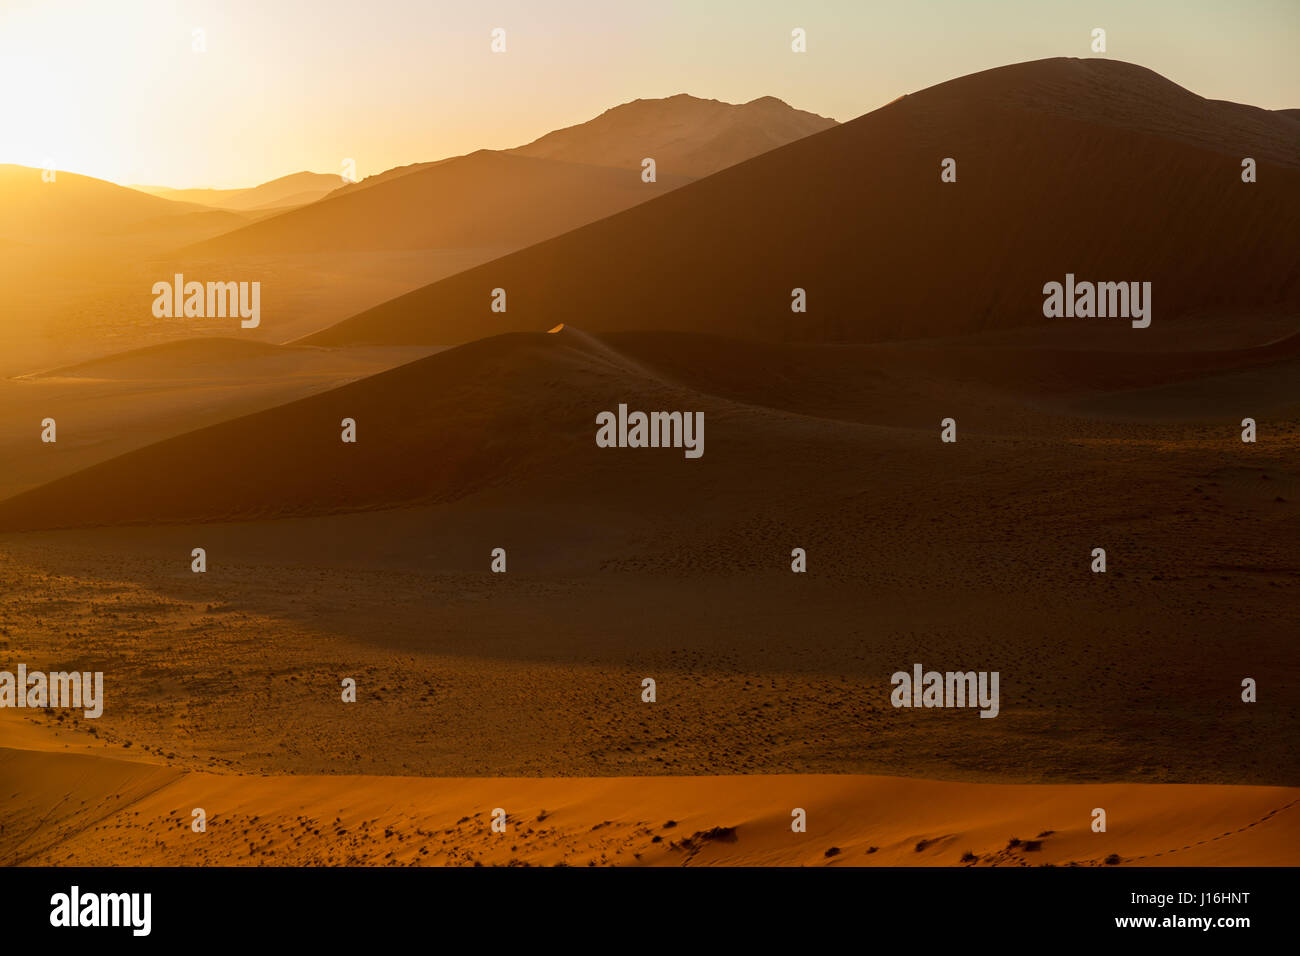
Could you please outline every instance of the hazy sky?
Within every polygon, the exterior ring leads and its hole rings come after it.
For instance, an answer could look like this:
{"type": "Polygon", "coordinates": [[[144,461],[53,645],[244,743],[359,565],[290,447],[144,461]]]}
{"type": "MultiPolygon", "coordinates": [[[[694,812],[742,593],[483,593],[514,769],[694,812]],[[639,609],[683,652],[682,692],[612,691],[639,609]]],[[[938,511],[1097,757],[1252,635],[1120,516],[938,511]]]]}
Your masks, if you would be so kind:
{"type": "Polygon", "coordinates": [[[466,0],[87,0],[83,2],[0,0],[0,162],[63,169],[122,182],[184,186],[246,186],[302,169],[338,173],[345,158],[355,159],[358,176],[482,148],[517,146],[555,128],[582,122],[621,102],[682,92],[736,103],[771,94],[801,108],[846,121],[907,93],[980,69],[1049,56],[1090,56],[1090,30],[1107,29],[1109,57],[1146,65],[1199,94],[1272,108],[1300,107],[1300,0],[1005,0],[808,0],[804,3],[744,0],[466,0]],[[807,30],[808,53],[789,51],[793,27],[807,30]],[[507,53],[490,52],[490,30],[506,29],[507,53]],[[207,52],[193,51],[195,29],[203,29],[207,52]]]}

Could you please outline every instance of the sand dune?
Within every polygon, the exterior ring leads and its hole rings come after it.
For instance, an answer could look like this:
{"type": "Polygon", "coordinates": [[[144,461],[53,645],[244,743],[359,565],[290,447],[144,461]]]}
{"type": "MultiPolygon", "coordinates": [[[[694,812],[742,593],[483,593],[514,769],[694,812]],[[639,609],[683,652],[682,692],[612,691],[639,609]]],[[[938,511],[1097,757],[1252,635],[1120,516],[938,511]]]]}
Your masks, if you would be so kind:
{"type": "Polygon", "coordinates": [[[58,710],[0,714],[0,800],[0,864],[1291,865],[1300,839],[1295,590],[1300,579],[1300,271],[1291,252],[1300,208],[1293,116],[1202,99],[1144,69],[1108,60],[1047,60],[955,79],[839,127],[768,98],[737,107],[686,98],[635,102],[522,147],[392,170],[285,214],[270,214],[305,195],[288,176],[260,206],[201,209],[70,176],[63,199],[31,196],[33,169],[18,175],[19,212],[54,237],[78,224],[67,196],[91,209],[88,229],[113,255],[57,260],[1,237],[0,277],[13,289],[4,361],[22,374],[0,384],[0,651],[33,667],[105,670],[109,701],[99,721],[58,710]],[[248,338],[211,323],[148,325],[147,289],[172,271],[267,281],[266,323],[248,338]],[[1041,284],[1064,275],[1155,283],[1154,327],[1041,319],[1041,284]],[[1000,716],[891,707],[889,674],[914,663],[1002,673],[1000,716]],[[597,448],[594,414],[618,406],[704,413],[706,450],[597,448]],[[449,277],[291,345],[288,339],[432,271],[449,277]],[[254,215],[268,218],[162,261],[159,246],[254,215]],[[652,138],[662,162],[656,188],[636,177],[638,137],[652,138]],[[1260,160],[1260,182],[1240,183],[1241,155],[1260,160]],[[512,832],[494,837],[486,818],[502,805],[512,832]],[[939,183],[938,160],[957,157],[958,183],[939,183]],[[789,313],[791,287],[808,289],[810,312],[789,313]],[[509,549],[509,574],[487,570],[495,547],[509,549]],[[790,808],[808,810],[809,833],[790,833],[790,808]],[[40,443],[38,422],[58,418],[59,442],[40,443]],[[340,703],[343,675],[358,677],[359,701],[340,703]],[[1259,418],[1259,442],[1240,442],[1244,415],[1259,418]],[[945,416],[958,419],[959,443],[937,440],[945,416]],[[509,290],[509,312],[488,311],[494,287],[509,290]],[[1107,574],[1088,571],[1096,545],[1109,550],[1107,574]],[[660,682],[653,706],[638,698],[644,675],[660,682]],[[194,806],[210,814],[206,835],[188,829],[194,806]],[[793,547],[807,548],[808,573],[790,573],[793,547]],[[1244,676],[1259,680],[1259,702],[1240,700],[1244,676]],[[341,419],[357,421],[358,443],[340,442],[341,419]],[[1108,810],[1108,833],[1090,831],[1095,806],[1108,810]],[[205,574],[189,569],[194,546],[209,553],[205,574]],[[665,165],[712,176],[685,185],[665,165]]]}
{"type": "Polygon", "coordinates": [[[199,336],[195,338],[134,349],[38,373],[30,377],[144,378],[151,379],[189,375],[194,366],[218,365],[228,373],[232,371],[227,363],[253,361],[271,356],[304,354],[304,349],[243,339],[199,336]]]}
{"type": "Polygon", "coordinates": [[[519,248],[617,212],[731,164],[834,125],[834,121],[799,111],[769,97],[739,106],[682,95],[660,100],[638,100],[615,108],[590,121],[549,134],[532,143],[507,151],[483,150],[464,156],[396,168],[340,189],[322,205],[253,226],[197,247],[197,254],[260,254],[317,250],[488,247],[519,248]],[[656,184],[640,181],[642,157],[655,156],[658,166],[656,184]]]}
{"type": "MultiPolygon", "coordinates": [[[[571,326],[477,341],[329,391],[141,448],[0,504],[0,530],[74,528],[5,534],[0,544],[0,618],[41,618],[7,637],[14,658],[78,666],[111,661],[114,706],[97,725],[100,737],[170,757],[187,770],[473,776],[813,773],[893,774],[999,783],[1126,782],[1295,784],[1293,613],[1300,503],[1294,341],[1228,336],[1217,350],[1068,348],[1038,329],[977,339],[876,346],[778,345],[668,332],[595,336],[571,326]],[[1004,708],[995,722],[955,712],[919,716],[889,707],[887,675],[917,660],[1001,671],[1004,708]],[[618,405],[705,413],[706,454],[692,462],[678,449],[598,449],[593,441],[595,412],[618,405]],[[1247,409],[1266,408],[1256,446],[1239,441],[1240,407],[1224,400],[1223,376],[1250,378],[1247,409]],[[357,673],[367,693],[355,711],[338,705],[338,680],[357,673]],[[648,711],[633,692],[647,673],[661,680],[661,702],[648,711]],[[1174,403],[1190,420],[1134,396],[1182,388],[1174,403]],[[1089,551],[1101,543],[1112,557],[1107,575],[1088,573],[1089,551]],[[1269,690],[1255,706],[1240,702],[1242,676],[1269,690]],[[489,551],[509,549],[510,574],[488,573],[489,551]],[[958,444],[938,441],[940,417],[958,417],[958,444]],[[790,574],[792,547],[808,548],[809,574],[790,574]],[[208,548],[208,573],[189,572],[192,547],[208,548]],[[358,444],[340,442],[341,418],[356,418],[358,444]],[[1080,413],[1078,403],[1113,401],[1109,416],[1080,413]]],[[[36,446],[29,419],[22,461],[58,460],[101,429],[60,417],[60,446],[36,446]]]]}
{"type": "Polygon", "coordinates": [[[137,190],[171,200],[194,203],[219,209],[247,211],[272,207],[288,207],[302,205],[320,198],[345,184],[340,175],[300,172],[280,177],[252,188],[234,189],[179,189],[151,186],[134,186],[137,190]]]}
{"type": "Polygon", "coordinates": [[[438,166],[463,158],[458,156],[431,161],[413,163],[389,169],[377,174],[366,177],[357,182],[346,184],[335,191],[337,196],[348,195],[415,173],[423,172],[438,166]]]}
{"type": "Polygon", "coordinates": [[[502,245],[518,248],[608,215],[686,183],[686,178],[665,173],[654,185],[619,170],[521,157],[485,150],[359,190],[345,192],[192,247],[195,256],[267,255],[272,253],[363,250],[431,249],[502,245]]]}
{"type": "MultiPolygon", "coordinates": [[[[262,342],[284,342],[311,333],[371,306],[646,199],[690,178],[661,167],[657,184],[644,184],[634,172],[504,153],[480,153],[393,169],[344,187],[334,175],[297,173],[249,190],[160,190],[161,197],[69,174],[43,184],[40,170],[12,167],[0,174],[0,240],[7,254],[0,258],[0,294],[25,321],[0,327],[0,372],[11,375],[180,337],[230,334],[226,323],[153,319],[147,294],[153,283],[176,273],[262,282],[266,293],[264,323],[245,335],[262,342]],[[318,197],[327,186],[333,195],[300,212],[287,207],[318,197]],[[46,254],[46,240],[62,244],[57,260],[46,254]],[[189,244],[217,237],[215,243],[190,248],[189,244]]],[[[802,132],[806,114],[770,104],[761,110],[675,97],[666,111],[663,101],[639,101],[618,115],[645,118],[636,128],[667,157],[695,147],[711,155],[745,155],[802,132]],[[692,104],[715,112],[745,116],[711,129],[672,120],[694,115],[692,104]],[[761,136],[752,123],[767,124],[761,136]]],[[[606,135],[592,135],[584,123],[548,143],[577,143],[598,162],[606,135]]],[[[608,118],[593,120],[599,132],[608,118]]],[[[606,130],[614,138],[627,128],[606,130]]]]}
{"type": "MultiPolygon", "coordinates": [[[[1115,61],[1055,59],[1004,67],[940,84],[848,123],[769,152],[655,200],[385,303],[306,339],[312,344],[393,343],[455,344],[493,332],[543,328],[568,320],[596,331],[667,328],[794,340],[865,341],[947,335],[1043,322],[1043,284],[1072,274],[1090,281],[1151,281],[1154,327],[1166,327],[1194,314],[1300,310],[1300,268],[1288,248],[1300,218],[1300,169],[1268,159],[1291,132],[1292,120],[1264,111],[1203,100],[1146,69],[1115,61]],[[1161,110],[1198,114],[1204,132],[1191,138],[1171,132],[1161,110]],[[1260,154],[1258,183],[1241,183],[1241,156],[1260,154]],[[509,312],[490,313],[488,292],[497,286],[509,290],[509,312]],[[958,160],[957,183],[940,182],[940,161],[947,156],[958,160]],[[807,289],[808,314],[791,313],[791,289],[807,289]]],[[[1123,320],[1052,320],[1077,325],[1105,324],[1134,336],[1123,320]]]]}
{"type": "Polygon", "coordinates": [[[920,866],[1291,865],[1300,842],[1300,791],[1295,788],[1121,784],[1036,786],[985,785],[864,776],[801,776],[507,779],[340,776],[250,776],[178,771],[161,765],[86,754],[0,749],[0,771],[28,784],[0,803],[0,828],[6,837],[0,863],[35,865],[322,865],[920,866]],[[506,833],[492,833],[490,817],[498,806],[506,811],[506,833]],[[806,810],[807,833],[791,832],[792,809],[806,810]],[[1092,810],[1107,810],[1107,832],[1091,832],[1092,810]],[[206,832],[193,833],[191,811],[198,806],[206,812],[206,832]]]}
{"type": "Polygon", "coordinates": [[[346,369],[354,377],[360,369],[376,370],[389,360],[394,366],[428,354],[428,349],[377,349],[331,350],[309,347],[279,345],[241,338],[200,336],[187,339],[134,349],[26,376],[30,379],[70,378],[135,380],[156,382],[178,380],[193,383],[214,379],[245,381],[278,375],[286,378],[306,372],[322,372],[328,369],[346,369]]]}
{"type": "Polygon", "coordinates": [[[232,336],[270,344],[294,340],[332,320],[340,320],[378,302],[499,255],[507,251],[484,247],[442,250],[401,250],[385,252],[326,252],[226,258],[169,255],[164,237],[120,236],[109,245],[97,247],[91,255],[63,245],[56,257],[43,245],[15,245],[0,256],[0,293],[21,321],[0,323],[0,376],[21,375],[169,341],[232,336]],[[159,281],[171,281],[177,271],[199,281],[220,280],[262,282],[262,322],[257,329],[244,329],[232,318],[156,318],[152,313],[152,286],[159,281]]]}
{"type": "MultiPolygon", "coordinates": [[[[1014,339],[991,343],[985,335],[916,343],[834,347],[715,338],[716,353],[708,347],[709,337],[687,333],[641,332],[612,333],[604,337],[611,346],[652,364],[659,373],[705,392],[760,405],[849,420],[887,423],[903,411],[899,392],[890,400],[890,389],[929,387],[935,390],[931,401],[956,404],[963,388],[980,388],[988,398],[999,393],[1008,401],[1067,402],[1102,394],[1130,395],[1135,391],[1195,380],[1205,389],[1204,379],[1245,370],[1279,368],[1284,372],[1300,368],[1300,332],[1252,347],[1166,351],[1068,347],[1041,338],[1033,328],[1014,339]],[[760,375],[760,369],[780,370],[779,381],[760,375]]],[[[1252,398],[1254,408],[1292,408],[1300,397],[1285,390],[1262,390],[1252,398]]]]}
{"type": "Polygon", "coordinates": [[[1289,111],[1271,111],[1244,104],[1205,99],[1144,68],[1120,61],[1086,59],[1055,62],[1061,66],[1055,75],[1041,77],[1039,82],[1003,92],[1007,101],[1032,111],[1069,116],[1101,125],[1146,132],[1235,158],[1250,156],[1262,162],[1300,170],[1300,157],[1295,148],[1295,128],[1276,119],[1289,111]]]}
{"type": "MultiPolygon", "coordinates": [[[[0,503],[0,530],[110,524],[240,520],[349,511],[449,500],[542,473],[556,480],[604,474],[613,458],[593,445],[595,413],[630,400],[632,407],[705,410],[710,420],[727,422],[726,431],[714,430],[730,457],[708,468],[735,468],[740,475],[777,433],[827,449],[840,444],[893,447],[901,437],[862,434],[857,425],[932,430],[944,415],[961,410],[964,429],[1000,434],[1061,434],[1071,403],[1191,381],[1213,396],[1216,376],[1253,369],[1278,369],[1283,383],[1300,364],[1300,336],[1252,348],[1131,353],[967,344],[896,346],[782,346],[676,333],[626,333],[601,340],[568,324],[560,333],[513,333],[471,343],[285,406],[173,438],[0,503]],[[340,422],[347,417],[358,421],[362,436],[354,446],[340,442],[340,422]],[[266,463],[289,460],[297,467],[267,469],[266,463]],[[1038,403],[1039,412],[1026,411],[1025,401],[1038,403]]],[[[1293,409],[1297,398],[1283,387],[1262,387],[1253,398],[1254,409],[1293,409]]],[[[1227,439],[1235,437],[1236,416],[1219,408],[1209,415],[1227,439]]],[[[641,477],[621,471],[623,483],[675,466],[660,453],[641,477]]],[[[194,358],[178,362],[219,360],[205,347],[193,346],[194,358]]],[[[233,348],[276,353],[273,347],[229,345],[233,348]]],[[[1104,424],[1093,422],[1084,433],[1106,434],[1104,424]]],[[[90,366],[111,371],[112,361],[90,366]]]]}
{"type": "MultiPolygon", "coordinates": [[[[641,171],[641,161],[648,155],[655,157],[663,170],[679,177],[698,178],[773,148],[836,125],[836,121],[792,108],[773,97],[764,97],[739,106],[682,94],[662,99],[640,99],[614,107],[594,119],[547,134],[527,144],[503,152],[520,155],[641,171]]],[[[394,168],[345,187],[342,192],[352,192],[454,161],[455,157],[394,168]]]]}
{"type": "Polygon", "coordinates": [[[739,105],[680,94],[662,99],[640,99],[613,108],[587,122],[550,133],[526,145],[507,151],[513,154],[640,171],[643,158],[653,156],[660,172],[695,178],[703,177],[778,147],[837,125],[834,120],[792,108],[775,97],[764,97],[739,105]]]}
{"type": "Polygon", "coordinates": [[[158,248],[178,243],[186,243],[222,234],[245,225],[253,219],[250,215],[227,210],[216,209],[158,216],[131,223],[116,232],[118,236],[146,240],[158,248]]]}
{"type": "MultiPolygon", "coordinates": [[[[245,210],[246,214],[252,218],[260,218],[287,212],[328,195],[333,189],[321,192],[310,190],[274,199],[245,210]]],[[[343,185],[340,179],[339,186],[343,185]]]]}
{"type": "Polygon", "coordinates": [[[0,494],[10,495],[151,443],[209,424],[252,413],[388,369],[428,354],[428,349],[359,349],[333,350],[279,346],[243,339],[198,337],[139,349],[0,381],[0,452],[8,463],[0,477],[0,494]],[[39,422],[52,416],[63,430],[55,455],[37,441],[39,422]]]}
{"type": "Polygon", "coordinates": [[[134,232],[150,233],[165,229],[175,241],[190,241],[230,227],[240,219],[229,215],[215,217],[203,206],[156,197],[102,180],[60,171],[50,183],[43,180],[41,169],[0,164],[0,237],[27,243],[69,243],[75,246],[108,242],[134,232]]]}
{"type": "MultiPolygon", "coordinates": [[[[523,334],[494,338],[463,347],[449,360],[436,355],[361,382],[243,420],[194,432],[172,443],[141,450],[145,457],[102,465],[64,480],[53,508],[65,509],[79,489],[98,488],[90,498],[117,501],[109,523],[185,519],[197,510],[209,517],[304,514],[399,504],[461,494],[483,483],[487,470],[527,468],[527,462],[545,456],[557,437],[566,445],[588,429],[596,409],[636,371],[625,365],[610,367],[587,340],[570,335],[523,334]],[[227,493],[196,494],[183,473],[188,467],[211,476],[203,484],[236,470],[255,470],[289,457],[297,460],[296,468],[274,468],[268,478],[276,487],[256,481],[225,482],[227,493]],[[539,402],[563,406],[560,433],[527,425],[539,402]],[[345,416],[365,423],[363,437],[354,447],[339,442],[339,424],[345,416]],[[141,466],[153,476],[135,490],[117,484],[141,466]],[[164,494],[143,512],[129,502],[138,495],[164,494]],[[440,462],[435,475],[411,465],[434,457],[440,462]],[[339,457],[339,448],[359,454],[339,457]]],[[[85,498],[81,506],[64,514],[75,525],[89,519],[99,506],[85,498]]],[[[26,522],[43,512],[29,503],[0,514],[26,522]]],[[[662,392],[669,389],[649,378],[646,383],[662,392]]]]}

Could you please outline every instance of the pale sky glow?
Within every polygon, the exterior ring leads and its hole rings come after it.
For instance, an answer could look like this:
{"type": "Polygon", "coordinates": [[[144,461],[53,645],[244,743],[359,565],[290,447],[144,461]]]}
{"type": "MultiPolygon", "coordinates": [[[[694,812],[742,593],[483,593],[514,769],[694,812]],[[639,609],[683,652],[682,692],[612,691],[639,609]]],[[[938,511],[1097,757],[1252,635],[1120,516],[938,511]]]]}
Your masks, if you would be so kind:
{"type": "Polygon", "coordinates": [[[517,146],[553,129],[581,122],[622,101],[684,92],[738,103],[771,94],[797,107],[847,121],[908,92],[977,70],[1047,56],[1089,56],[1089,32],[1099,26],[1108,30],[1108,56],[1148,66],[1198,94],[1271,108],[1300,108],[1300,3],[1295,0],[1089,0],[1007,0],[825,0],[821,2],[553,0],[368,0],[115,0],[111,3],[0,0],[0,163],[54,167],[120,182],[178,186],[248,186],[302,169],[339,173],[344,158],[355,158],[359,175],[479,149],[517,146]],[[790,32],[796,25],[808,31],[808,53],[790,53],[790,32]],[[490,53],[490,30],[506,28],[508,52],[490,53]],[[193,52],[193,30],[205,30],[207,52],[193,52]]]}

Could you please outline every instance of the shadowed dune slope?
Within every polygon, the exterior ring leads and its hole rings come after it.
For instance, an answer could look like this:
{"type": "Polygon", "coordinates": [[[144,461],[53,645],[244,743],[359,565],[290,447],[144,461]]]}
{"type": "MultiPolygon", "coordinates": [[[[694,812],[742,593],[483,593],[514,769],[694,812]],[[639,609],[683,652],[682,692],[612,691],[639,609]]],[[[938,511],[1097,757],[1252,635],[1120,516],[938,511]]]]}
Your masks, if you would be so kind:
{"type": "Polygon", "coordinates": [[[319,204],[280,215],[198,245],[191,251],[208,256],[298,252],[526,246],[620,211],[734,163],[835,125],[834,121],[795,109],[769,96],[740,106],[683,95],[663,99],[639,100],[616,107],[590,121],[553,132],[529,144],[507,151],[481,150],[468,155],[393,169],[336,190],[319,204]],[[647,155],[657,159],[656,183],[641,181],[641,160],[647,155]]]}
{"type": "Polygon", "coordinates": [[[1223,310],[1300,311],[1300,265],[1290,251],[1300,222],[1300,169],[1273,160],[1295,123],[1271,112],[1204,100],[1144,68],[1115,61],[1051,59],[986,71],[906,96],[864,117],[769,152],[640,206],[399,297],[304,339],[310,344],[453,344],[495,332],[549,327],[569,320],[594,332],[667,327],[740,336],[829,341],[868,341],[956,334],[1050,321],[1126,325],[1126,319],[1044,319],[1043,285],[1073,272],[1080,281],[1149,281],[1155,326],[1191,313],[1223,310]],[[1200,118],[1193,141],[1170,133],[1166,111],[1200,118]],[[1259,159],[1259,182],[1245,185],[1239,176],[1242,155],[1259,159]],[[490,312],[490,289],[507,288],[509,312],[490,312]],[[807,289],[808,314],[791,313],[791,291],[807,289]],[[939,181],[944,157],[957,160],[957,182],[939,181]]]}
{"type": "Polygon", "coordinates": [[[1120,61],[1102,60],[1056,60],[1075,64],[1075,71],[1088,71],[1089,83],[1085,90],[1078,89],[1077,76],[1065,71],[1055,76],[1043,76],[1041,82],[1025,85],[1008,98],[1029,110],[1074,117],[1089,122],[1146,132],[1239,158],[1249,156],[1259,161],[1300,170],[1295,125],[1277,119],[1296,119],[1296,111],[1272,111],[1249,105],[1203,98],[1142,67],[1120,61]]]}
{"type": "Polygon", "coordinates": [[[359,189],[355,188],[193,246],[188,251],[198,255],[263,255],[275,253],[418,249],[530,244],[621,210],[689,182],[685,177],[664,175],[654,184],[644,184],[634,172],[519,156],[484,150],[359,189]]]}
{"type": "MultiPolygon", "coordinates": [[[[1021,399],[1050,401],[1126,393],[1248,370],[1300,367],[1300,332],[1259,346],[1216,350],[1144,351],[1065,349],[1037,342],[1031,333],[1014,344],[992,345],[982,335],[953,340],[834,346],[732,339],[686,332],[611,332],[602,337],[610,345],[653,367],[659,374],[706,393],[754,405],[852,421],[888,422],[890,413],[897,419],[908,408],[903,387],[933,383],[940,391],[972,387],[1021,399]]],[[[1257,405],[1300,403],[1300,394],[1257,395],[1257,405]]]]}
{"type": "Polygon", "coordinates": [[[0,475],[0,500],[138,449],[225,420],[234,419],[389,370],[437,351],[423,348],[376,348],[332,349],[280,346],[243,338],[200,337],[164,343],[0,380],[0,459],[7,463],[0,475]],[[55,418],[60,431],[58,444],[32,443],[32,423],[55,418]]]}
{"type": "Polygon", "coordinates": [[[483,340],[303,400],[165,441],[79,472],[0,505],[0,524],[16,527],[64,526],[277,517],[443,500],[522,474],[577,441],[589,452],[595,412],[631,387],[663,393],[667,388],[575,330],[564,336],[520,333],[483,340]],[[346,417],[358,421],[358,443],[345,445],[340,438],[340,422],[346,417]]]}
{"type": "MultiPolygon", "coordinates": [[[[1296,368],[1300,336],[1255,348],[1181,353],[1064,352],[1026,347],[978,348],[972,345],[786,346],[672,332],[611,334],[601,339],[568,325],[559,334],[513,333],[482,339],[298,401],[153,444],[0,502],[0,530],[291,517],[439,502],[509,484],[530,495],[604,481],[632,495],[667,475],[706,502],[709,483],[740,482],[773,446],[874,449],[933,440],[897,431],[931,427],[950,409],[961,408],[966,429],[1053,428],[1051,413],[1036,425],[1022,414],[1024,402],[1058,403],[1206,379],[1231,371],[1296,368]],[[635,464],[594,445],[595,415],[624,401],[633,409],[706,411],[712,440],[728,450],[682,472],[681,450],[644,449],[635,464]],[[357,443],[341,442],[341,422],[357,422],[357,443]]],[[[1264,385],[1252,407],[1279,400],[1264,385]]],[[[149,353],[119,361],[153,360],[149,353]]]]}

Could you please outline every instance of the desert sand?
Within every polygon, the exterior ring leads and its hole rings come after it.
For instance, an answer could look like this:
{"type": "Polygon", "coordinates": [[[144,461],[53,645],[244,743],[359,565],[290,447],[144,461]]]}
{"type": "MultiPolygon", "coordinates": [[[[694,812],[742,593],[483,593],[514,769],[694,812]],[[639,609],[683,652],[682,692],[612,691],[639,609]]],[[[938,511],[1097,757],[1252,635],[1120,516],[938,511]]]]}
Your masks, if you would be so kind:
{"type": "Polygon", "coordinates": [[[767,348],[665,332],[600,339],[568,325],[561,332],[489,338],[318,394],[127,453],[0,503],[13,652],[63,665],[112,661],[125,702],[99,721],[98,731],[204,765],[237,752],[245,769],[423,774],[853,772],[1028,782],[1109,780],[1296,785],[1292,636],[1300,482],[1291,347],[1223,350],[1222,371],[1204,375],[1205,355],[1146,354],[1140,363],[1079,351],[1070,378],[1008,375],[1012,369],[1048,367],[1052,352],[986,345],[977,364],[962,346],[796,347],[782,375],[767,348]],[[902,713],[888,706],[888,675],[917,661],[1001,671],[1005,698],[996,722],[950,712],[902,713]],[[594,411],[615,404],[705,410],[709,445],[698,462],[668,448],[627,455],[594,446],[594,411]],[[1219,412],[1227,396],[1244,397],[1265,424],[1255,446],[1240,443],[1238,423],[1219,412]],[[148,703],[158,686],[196,718],[181,748],[166,703],[148,703]],[[338,681],[357,669],[370,692],[354,711],[338,706],[338,681]],[[940,414],[959,406],[959,443],[938,441],[940,414]],[[1248,675],[1270,689],[1256,706],[1239,702],[1239,682],[1248,675]],[[638,702],[639,681],[649,674],[664,688],[653,709],[638,702]],[[1089,573],[1090,550],[1102,544],[1111,558],[1106,575],[1089,573]],[[207,574],[189,572],[190,550],[202,545],[210,556],[207,574]],[[808,549],[809,574],[789,573],[792,548],[808,549]],[[490,574],[490,551],[508,550],[508,574],[490,574]],[[357,444],[339,442],[342,417],[358,421],[357,444]],[[1169,420],[1164,406],[1181,393],[1186,416],[1169,420]],[[181,660],[167,652],[177,632],[188,635],[181,660]],[[37,627],[21,609],[48,605],[37,627]],[[547,620],[543,638],[518,620],[547,620]],[[266,720],[284,735],[264,740],[266,720]]]}
{"type": "Polygon", "coordinates": [[[1126,784],[1027,786],[949,783],[891,777],[834,775],[554,778],[440,778],[353,776],[253,776],[184,771],[126,757],[111,747],[62,749],[60,734],[41,740],[10,720],[1,722],[0,766],[7,778],[26,784],[6,802],[2,865],[77,865],[688,866],[1176,866],[1291,865],[1300,833],[1300,788],[1126,784]],[[807,832],[791,831],[794,809],[806,811],[807,832]],[[1107,831],[1092,831],[1093,810],[1107,811],[1107,831]],[[506,811],[506,832],[490,829],[498,807],[506,811]],[[193,831],[193,809],[203,808],[206,830],[193,831]]]}
{"type": "MultiPolygon", "coordinates": [[[[1300,286],[1291,249],[1300,200],[1290,115],[1204,100],[1141,68],[1111,61],[1047,60],[957,79],[775,148],[616,212],[531,201],[537,183],[586,183],[594,197],[628,170],[576,174],[568,154],[483,153],[394,171],[222,236],[200,253],[137,235],[145,259],[123,272],[104,249],[88,251],[70,289],[28,292],[0,388],[0,654],[35,668],[104,671],[107,703],[99,720],[60,710],[0,714],[0,825],[6,863],[1286,865],[1297,857],[1300,528],[1300,286]],[[235,263],[278,281],[279,304],[256,334],[118,318],[148,310],[138,283],[163,264],[208,277],[235,263]],[[469,214],[411,227],[401,196],[428,203],[458,176],[490,195],[504,176],[535,215],[514,223],[527,247],[485,262],[469,214]],[[1064,276],[1155,280],[1153,325],[1042,319],[1041,283],[1064,276]],[[939,669],[1000,672],[1000,715],[891,707],[890,674],[918,663],[939,669]],[[595,415],[619,406],[704,413],[705,450],[598,448],[595,415]],[[361,223],[383,212],[348,252],[322,238],[361,223]],[[941,192],[937,159],[956,153],[961,190],[941,192]],[[1238,195],[1240,152],[1259,158],[1260,182],[1238,195]],[[494,837],[486,821],[495,806],[510,813],[511,833],[494,837]],[[791,287],[809,289],[809,314],[789,312],[791,287]],[[38,423],[56,414],[60,441],[41,445],[38,423]],[[290,246],[254,253],[255,237],[290,236],[290,246]],[[402,296],[420,269],[448,276],[402,296]],[[791,808],[808,809],[809,833],[790,833],[791,808]],[[194,806],[211,815],[206,835],[188,829],[194,806]],[[509,289],[507,313],[487,308],[495,286],[509,289]],[[807,550],[808,573],[791,574],[792,549],[807,550]],[[1107,573],[1091,573],[1093,548],[1107,549],[1107,573]],[[492,549],[507,550],[508,572],[491,573],[492,549]],[[1096,806],[1110,815],[1106,834],[1089,829],[1096,806]],[[1241,442],[1242,418],[1256,419],[1258,441],[1241,442]],[[1242,679],[1258,681],[1258,702],[1241,701],[1242,679]],[[956,418],[957,443],[939,441],[946,417],[956,418]],[[342,419],[356,421],[357,443],[340,441],[342,419]],[[191,572],[193,548],[206,549],[207,571],[191,572]],[[641,701],[643,678],[656,679],[657,701],[641,701]]],[[[14,287],[59,270],[24,244],[4,261],[14,287]]],[[[568,139],[616,164],[623,141],[606,113],[606,140],[568,139]]],[[[731,154],[701,138],[699,156],[731,154]]]]}

